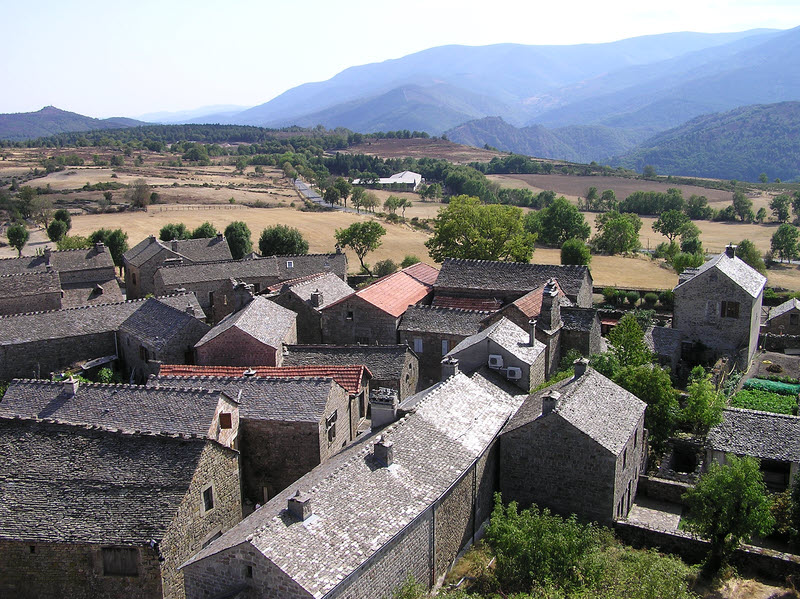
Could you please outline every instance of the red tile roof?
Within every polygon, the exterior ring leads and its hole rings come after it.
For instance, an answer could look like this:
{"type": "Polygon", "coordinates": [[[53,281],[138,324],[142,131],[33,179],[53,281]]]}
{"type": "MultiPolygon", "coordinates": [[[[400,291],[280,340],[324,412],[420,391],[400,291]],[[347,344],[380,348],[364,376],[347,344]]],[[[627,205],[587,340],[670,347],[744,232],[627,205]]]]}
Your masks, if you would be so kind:
{"type": "Polygon", "coordinates": [[[277,283],[266,288],[266,291],[271,292],[276,292],[281,291],[284,285],[288,285],[291,286],[301,282],[306,282],[323,276],[327,273],[316,273],[309,275],[288,280],[277,283]]]}
{"type": "MultiPolygon", "coordinates": [[[[530,318],[539,316],[541,312],[542,298],[545,285],[543,285],[517,299],[513,304],[516,307],[526,316],[530,318]]],[[[565,297],[565,294],[559,285],[557,281],[555,281],[558,290],[557,297],[565,297]]]]}
{"type": "Polygon", "coordinates": [[[256,366],[249,368],[226,366],[169,365],[165,364],[160,367],[159,376],[219,376],[223,377],[244,376],[245,371],[250,370],[255,372],[254,376],[262,378],[321,377],[330,377],[345,389],[349,394],[354,395],[359,394],[364,376],[372,377],[370,371],[363,365],[331,366],[319,365],[276,367],[256,366]]]}
{"type": "Polygon", "coordinates": [[[502,301],[492,298],[478,298],[456,297],[437,294],[433,300],[432,305],[436,307],[461,309],[477,311],[498,311],[502,306],[502,301]]]}

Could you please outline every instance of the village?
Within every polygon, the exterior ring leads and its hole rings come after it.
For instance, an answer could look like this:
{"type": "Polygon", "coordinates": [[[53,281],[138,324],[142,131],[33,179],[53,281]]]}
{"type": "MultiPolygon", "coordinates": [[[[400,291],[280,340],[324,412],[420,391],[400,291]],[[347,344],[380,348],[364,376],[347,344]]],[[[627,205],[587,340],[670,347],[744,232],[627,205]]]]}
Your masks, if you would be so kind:
{"type": "MultiPolygon", "coordinates": [[[[355,289],[348,283],[348,257],[338,245],[327,253],[261,256],[255,251],[235,260],[225,235],[163,241],[151,235],[125,252],[120,278],[109,250],[101,241],[86,249],[56,250],[0,260],[0,379],[11,381],[0,403],[0,595],[12,597],[347,597],[388,598],[411,577],[427,589],[438,587],[461,554],[483,535],[496,496],[610,526],[630,544],[695,555],[707,550],[707,542],[679,527],[685,494],[713,464],[725,464],[730,455],[757,457],[766,486],[776,494],[790,489],[800,463],[800,419],[795,408],[787,413],[726,406],[716,422],[690,421],[690,434],[665,433],[651,397],[640,397],[613,381],[608,363],[632,351],[621,331],[641,326],[632,311],[602,303],[588,266],[446,258],[439,268],[419,261],[355,289]]],[[[639,331],[648,369],[679,381],[712,381],[715,386],[784,383],[800,372],[800,303],[795,298],[770,309],[764,306],[765,277],[740,259],[732,245],[700,266],[688,269],[639,331]],[[709,367],[697,380],[696,365],[709,367]]],[[[800,573],[798,557],[747,544],[735,552],[735,563],[778,579],[800,573]]]]}

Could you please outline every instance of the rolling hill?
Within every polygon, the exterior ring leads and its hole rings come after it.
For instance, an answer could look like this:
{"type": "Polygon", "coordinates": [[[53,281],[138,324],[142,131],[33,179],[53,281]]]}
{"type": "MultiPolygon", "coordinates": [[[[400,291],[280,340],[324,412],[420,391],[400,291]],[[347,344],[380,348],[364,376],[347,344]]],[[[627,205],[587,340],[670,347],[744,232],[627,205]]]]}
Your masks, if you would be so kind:
{"type": "Polygon", "coordinates": [[[101,129],[114,129],[146,125],[147,123],[128,118],[118,117],[103,119],[98,119],[71,112],[61,110],[52,106],[47,106],[38,111],[27,113],[0,114],[0,139],[15,141],[20,141],[53,135],[58,133],[86,131],[101,129]]]}

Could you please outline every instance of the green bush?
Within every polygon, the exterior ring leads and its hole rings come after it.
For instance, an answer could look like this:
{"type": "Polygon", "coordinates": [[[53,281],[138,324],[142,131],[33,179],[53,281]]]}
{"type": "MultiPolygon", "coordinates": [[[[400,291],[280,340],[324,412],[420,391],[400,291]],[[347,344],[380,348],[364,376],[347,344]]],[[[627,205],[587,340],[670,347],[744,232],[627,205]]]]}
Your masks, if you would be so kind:
{"type": "Polygon", "coordinates": [[[653,292],[649,292],[644,295],[644,301],[647,306],[651,308],[655,305],[658,300],[658,294],[653,292]]]}
{"type": "Polygon", "coordinates": [[[659,293],[659,301],[664,309],[672,309],[674,306],[674,292],[671,290],[666,290],[659,293]]]}
{"type": "Polygon", "coordinates": [[[635,306],[640,298],[640,294],[636,291],[629,291],[625,293],[625,298],[631,306],[635,306]]]}
{"type": "Polygon", "coordinates": [[[797,414],[797,401],[796,397],[754,389],[743,389],[734,395],[731,399],[730,405],[733,407],[750,409],[783,414],[797,414]]]}

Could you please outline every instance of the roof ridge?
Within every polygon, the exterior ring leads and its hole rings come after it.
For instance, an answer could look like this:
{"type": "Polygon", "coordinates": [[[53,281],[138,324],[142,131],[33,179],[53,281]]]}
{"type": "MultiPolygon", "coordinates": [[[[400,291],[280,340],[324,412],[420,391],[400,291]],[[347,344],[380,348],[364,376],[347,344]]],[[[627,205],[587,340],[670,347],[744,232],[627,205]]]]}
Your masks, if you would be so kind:
{"type": "Polygon", "coordinates": [[[166,439],[177,439],[193,441],[217,441],[206,435],[199,435],[196,433],[188,433],[156,431],[142,429],[116,428],[99,424],[81,423],[73,422],[56,418],[48,418],[30,417],[15,415],[10,417],[6,416],[0,416],[0,420],[7,421],[20,421],[40,424],[55,425],[89,431],[99,431],[113,434],[134,436],[141,437],[145,436],[166,439]]]}
{"type": "Polygon", "coordinates": [[[438,311],[463,312],[469,313],[486,314],[494,314],[496,311],[484,310],[474,310],[466,308],[455,307],[447,306],[436,306],[432,305],[420,305],[410,306],[410,308],[417,308],[425,310],[438,311]]]}
{"type": "Polygon", "coordinates": [[[0,315],[0,320],[18,317],[35,315],[58,312],[62,312],[93,309],[94,308],[117,306],[128,304],[143,303],[151,299],[159,300],[161,299],[194,295],[190,292],[185,292],[159,296],[138,298],[126,300],[120,302],[116,302],[97,304],[90,304],[57,309],[28,312],[4,315],[0,315]]]}
{"type": "Polygon", "coordinates": [[[39,275],[46,274],[55,275],[59,275],[59,271],[54,268],[45,268],[40,270],[36,270],[32,269],[21,272],[15,273],[0,274],[0,278],[6,278],[24,276],[39,275]]]}
{"type": "MultiPolygon", "coordinates": [[[[82,387],[99,388],[122,389],[148,392],[155,387],[127,383],[105,383],[80,381],[79,385],[79,389],[82,387]]],[[[28,383],[36,383],[47,386],[60,386],[68,381],[63,380],[59,381],[53,381],[45,379],[37,379],[15,378],[11,382],[28,383]]],[[[171,391],[182,391],[191,392],[195,394],[199,393],[210,394],[217,393],[217,391],[206,389],[199,389],[195,387],[187,387],[179,388],[172,387],[164,389],[171,391]]]]}
{"type": "Polygon", "coordinates": [[[727,411],[751,414],[773,417],[778,417],[789,420],[800,422],[800,416],[796,416],[794,415],[767,411],[763,410],[757,410],[745,408],[731,407],[726,407],[725,410],[727,411]]]}
{"type": "MultiPolygon", "coordinates": [[[[317,376],[259,376],[257,375],[246,377],[242,375],[207,375],[203,374],[191,375],[181,375],[167,374],[165,375],[159,375],[154,379],[156,383],[160,380],[165,379],[199,379],[213,381],[217,381],[224,380],[233,382],[237,381],[258,380],[272,380],[284,382],[294,382],[314,380],[317,381],[331,381],[334,377],[321,375],[317,376]]],[[[174,387],[169,389],[177,390],[174,387]]]]}

